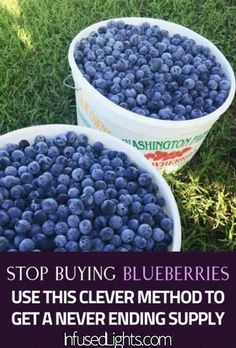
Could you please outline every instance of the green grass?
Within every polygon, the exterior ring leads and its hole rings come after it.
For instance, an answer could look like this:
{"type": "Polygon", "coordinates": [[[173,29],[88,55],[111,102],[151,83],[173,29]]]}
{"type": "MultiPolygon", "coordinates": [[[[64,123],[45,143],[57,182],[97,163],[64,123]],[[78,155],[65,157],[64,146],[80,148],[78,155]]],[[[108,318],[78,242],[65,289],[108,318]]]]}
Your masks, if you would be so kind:
{"type": "MultiPolygon", "coordinates": [[[[44,123],[76,123],[74,92],[63,87],[63,79],[70,73],[67,58],[68,47],[74,35],[87,25],[103,19],[125,16],[146,16],[166,19],[189,27],[213,41],[223,52],[235,68],[236,64],[236,29],[235,22],[236,8],[234,0],[155,0],[116,0],[39,0],[0,0],[0,112],[0,132],[4,133],[17,128],[44,123]]],[[[173,175],[168,175],[167,179],[173,189],[180,211],[183,229],[183,250],[236,250],[236,236],[234,219],[236,206],[235,196],[236,178],[235,164],[236,142],[236,110],[234,105],[214,126],[197,155],[184,169],[173,175]]]]}

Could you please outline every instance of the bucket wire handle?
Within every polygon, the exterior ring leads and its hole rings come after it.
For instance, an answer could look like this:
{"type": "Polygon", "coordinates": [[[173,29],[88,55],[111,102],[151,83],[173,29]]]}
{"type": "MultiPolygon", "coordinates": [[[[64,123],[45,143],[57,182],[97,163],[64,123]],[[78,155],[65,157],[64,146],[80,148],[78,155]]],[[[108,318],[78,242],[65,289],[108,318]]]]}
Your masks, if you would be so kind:
{"type": "Polygon", "coordinates": [[[81,90],[81,88],[77,88],[67,83],[67,82],[71,77],[72,79],[72,74],[69,74],[63,81],[64,86],[66,86],[68,88],[79,91],[81,90]]]}

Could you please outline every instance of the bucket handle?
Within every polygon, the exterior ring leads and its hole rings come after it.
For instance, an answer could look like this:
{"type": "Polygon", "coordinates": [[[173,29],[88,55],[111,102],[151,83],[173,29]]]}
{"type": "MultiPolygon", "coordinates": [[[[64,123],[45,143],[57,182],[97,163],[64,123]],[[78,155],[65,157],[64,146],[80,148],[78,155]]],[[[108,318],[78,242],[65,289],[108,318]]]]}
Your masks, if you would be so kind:
{"type": "Polygon", "coordinates": [[[66,86],[68,88],[79,91],[81,90],[81,88],[77,88],[67,83],[67,82],[71,77],[72,79],[72,74],[69,74],[63,81],[64,86],[66,86]]]}

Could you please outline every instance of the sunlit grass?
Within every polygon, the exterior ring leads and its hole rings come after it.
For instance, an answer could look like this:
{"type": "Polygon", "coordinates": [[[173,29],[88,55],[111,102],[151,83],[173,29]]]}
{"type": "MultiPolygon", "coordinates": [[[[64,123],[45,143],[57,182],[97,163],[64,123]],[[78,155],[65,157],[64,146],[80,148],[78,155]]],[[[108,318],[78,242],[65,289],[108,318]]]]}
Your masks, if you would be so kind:
{"type": "Polygon", "coordinates": [[[0,6],[1,6],[7,10],[11,15],[19,17],[21,12],[20,7],[19,0],[0,0],[0,6]]]}

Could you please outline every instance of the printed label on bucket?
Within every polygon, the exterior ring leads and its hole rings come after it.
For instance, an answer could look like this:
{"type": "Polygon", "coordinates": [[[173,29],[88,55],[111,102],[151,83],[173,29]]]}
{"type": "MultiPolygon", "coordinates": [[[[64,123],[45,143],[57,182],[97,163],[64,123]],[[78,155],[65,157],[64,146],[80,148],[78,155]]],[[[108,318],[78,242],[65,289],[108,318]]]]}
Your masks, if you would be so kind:
{"type": "Polygon", "coordinates": [[[205,138],[208,132],[209,131],[205,131],[205,132],[195,136],[176,140],[141,140],[121,139],[131,145],[137,149],[143,152],[145,157],[151,161],[153,165],[163,171],[171,172],[180,168],[190,160],[197,151],[205,138]]]}
{"type": "Polygon", "coordinates": [[[184,138],[174,139],[170,139],[164,135],[159,139],[141,139],[135,136],[132,131],[122,135],[118,134],[118,130],[114,126],[109,128],[106,122],[98,112],[91,109],[91,104],[85,99],[83,94],[77,91],[76,93],[77,107],[77,112],[78,124],[88,127],[94,128],[112,134],[112,135],[121,139],[143,153],[146,158],[151,161],[154,166],[158,168],[162,172],[172,172],[176,171],[182,167],[192,158],[199,148],[209,131],[209,129],[202,133],[184,138]],[[132,138],[128,138],[129,133],[132,138]]]}
{"type": "Polygon", "coordinates": [[[78,124],[88,127],[93,128],[95,128],[99,130],[110,134],[111,133],[110,129],[106,126],[104,124],[98,116],[94,111],[90,109],[89,104],[77,90],[76,96],[77,102],[77,120],[78,124]]]}

